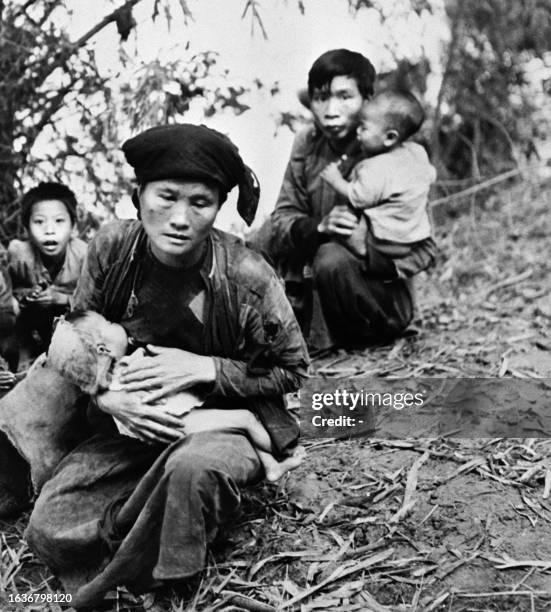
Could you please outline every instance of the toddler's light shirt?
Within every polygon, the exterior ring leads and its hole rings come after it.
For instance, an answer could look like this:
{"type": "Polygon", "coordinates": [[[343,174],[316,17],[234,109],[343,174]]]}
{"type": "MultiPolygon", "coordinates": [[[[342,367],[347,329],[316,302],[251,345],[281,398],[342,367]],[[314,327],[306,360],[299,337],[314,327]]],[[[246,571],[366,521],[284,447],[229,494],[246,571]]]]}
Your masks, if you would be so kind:
{"type": "Polygon", "coordinates": [[[428,196],[430,185],[436,178],[435,168],[431,165],[425,150],[420,144],[406,141],[390,151],[363,160],[354,167],[348,190],[348,198],[353,207],[362,210],[370,220],[373,233],[377,238],[400,243],[413,243],[430,237],[432,232],[428,209],[428,196]]]}

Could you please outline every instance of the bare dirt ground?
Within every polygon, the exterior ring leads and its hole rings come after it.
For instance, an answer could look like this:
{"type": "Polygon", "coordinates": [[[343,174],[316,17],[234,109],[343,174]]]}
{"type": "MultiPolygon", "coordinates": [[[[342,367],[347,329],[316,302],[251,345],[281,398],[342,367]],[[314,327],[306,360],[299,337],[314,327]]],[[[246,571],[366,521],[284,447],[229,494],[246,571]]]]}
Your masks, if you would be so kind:
{"type": "MultiPolygon", "coordinates": [[[[278,485],[263,484],[245,493],[242,515],[219,537],[198,587],[183,598],[169,592],[135,598],[122,591],[115,594],[109,610],[198,611],[350,610],[390,612],[551,610],[551,440],[537,438],[429,438],[409,439],[308,440],[307,462],[278,485]]],[[[550,189],[525,183],[473,203],[471,210],[439,223],[438,240],[441,250],[436,270],[416,280],[417,312],[411,334],[389,346],[348,354],[341,352],[316,360],[313,367],[329,378],[362,374],[381,377],[509,377],[514,379],[551,378],[550,189]]],[[[32,556],[21,539],[26,517],[0,524],[0,583],[6,612],[17,608],[6,600],[10,593],[51,593],[61,589],[46,569],[32,556]]],[[[39,604],[26,610],[60,610],[56,604],[39,604]]],[[[508,397],[496,397],[497,404],[507,410],[508,397]]]]}

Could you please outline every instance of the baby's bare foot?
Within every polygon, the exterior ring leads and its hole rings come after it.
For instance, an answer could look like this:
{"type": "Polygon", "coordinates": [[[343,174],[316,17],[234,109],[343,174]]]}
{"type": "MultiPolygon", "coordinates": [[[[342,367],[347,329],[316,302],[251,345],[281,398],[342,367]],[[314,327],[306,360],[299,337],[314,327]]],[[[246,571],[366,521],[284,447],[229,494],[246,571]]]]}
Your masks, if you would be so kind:
{"type": "Polygon", "coordinates": [[[292,455],[291,455],[280,462],[275,462],[266,469],[266,479],[270,482],[275,482],[281,478],[286,473],[297,468],[303,461],[306,455],[306,452],[303,446],[297,446],[292,455]]]}

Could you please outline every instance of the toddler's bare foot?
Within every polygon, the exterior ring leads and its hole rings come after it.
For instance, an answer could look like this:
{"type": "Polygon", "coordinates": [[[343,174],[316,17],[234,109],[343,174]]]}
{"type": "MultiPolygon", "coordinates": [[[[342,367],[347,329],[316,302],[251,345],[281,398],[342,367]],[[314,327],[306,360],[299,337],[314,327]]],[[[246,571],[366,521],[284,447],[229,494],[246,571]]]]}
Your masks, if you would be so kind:
{"type": "Polygon", "coordinates": [[[306,455],[306,452],[303,446],[297,446],[294,453],[280,462],[270,462],[270,466],[265,466],[266,478],[269,482],[275,482],[281,478],[286,473],[297,468],[303,461],[306,455]]]}

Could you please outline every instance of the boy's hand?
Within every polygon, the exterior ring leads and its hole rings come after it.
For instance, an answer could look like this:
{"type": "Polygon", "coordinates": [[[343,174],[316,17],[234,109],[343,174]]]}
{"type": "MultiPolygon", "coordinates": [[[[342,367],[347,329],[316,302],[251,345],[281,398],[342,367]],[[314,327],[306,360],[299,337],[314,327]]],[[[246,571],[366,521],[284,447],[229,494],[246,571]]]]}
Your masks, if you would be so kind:
{"type": "Polygon", "coordinates": [[[16,376],[11,371],[2,369],[0,372],[0,390],[4,391],[10,389],[14,386],[17,381],[16,376]]]}
{"type": "Polygon", "coordinates": [[[69,302],[69,296],[56,290],[50,286],[38,293],[34,292],[27,296],[27,301],[37,304],[46,305],[67,305],[69,302]]]}
{"type": "Polygon", "coordinates": [[[342,182],[343,178],[338,166],[338,162],[332,162],[325,167],[320,174],[321,178],[333,187],[336,184],[342,182]]]}

